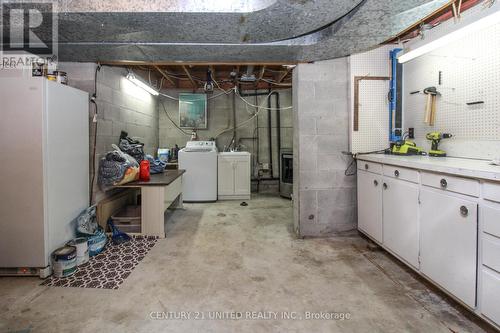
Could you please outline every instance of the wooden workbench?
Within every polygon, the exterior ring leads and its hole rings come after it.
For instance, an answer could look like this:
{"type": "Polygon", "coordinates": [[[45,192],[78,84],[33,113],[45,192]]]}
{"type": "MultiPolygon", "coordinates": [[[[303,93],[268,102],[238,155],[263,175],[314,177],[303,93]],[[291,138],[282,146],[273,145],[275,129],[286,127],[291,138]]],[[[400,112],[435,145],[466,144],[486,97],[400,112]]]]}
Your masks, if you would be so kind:
{"type": "Polygon", "coordinates": [[[136,181],[117,186],[117,188],[140,188],[141,192],[141,234],[149,236],[157,236],[161,238],[165,238],[164,217],[164,211],[168,208],[176,201],[176,208],[182,208],[182,176],[186,170],[166,170],[164,173],[151,175],[150,181],[136,181]]]}

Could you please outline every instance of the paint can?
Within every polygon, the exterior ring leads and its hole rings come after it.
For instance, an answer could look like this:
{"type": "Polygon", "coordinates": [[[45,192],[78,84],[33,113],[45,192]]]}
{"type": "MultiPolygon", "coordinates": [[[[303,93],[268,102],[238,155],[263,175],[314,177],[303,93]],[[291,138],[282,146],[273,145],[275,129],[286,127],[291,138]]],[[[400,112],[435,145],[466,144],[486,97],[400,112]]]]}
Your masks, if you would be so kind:
{"type": "Polygon", "coordinates": [[[66,85],[68,84],[68,77],[66,72],[62,71],[54,71],[53,74],[56,78],[56,81],[59,83],[66,85]]]}
{"type": "Polygon", "coordinates": [[[72,246],[76,247],[76,265],[79,266],[88,262],[89,258],[89,251],[87,238],[83,237],[79,237],[74,239],[67,243],[68,246],[72,246]]]}
{"type": "Polygon", "coordinates": [[[46,76],[47,72],[47,67],[45,63],[43,62],[33,61],[32,64],[32,76],[35,77],[39,77],[46,76]]]}
{"type": "Polygon", "coordinates": [[[76,255],[77,251],[76,247],[67,245],[57,249],[52,253],[52,267],[53,273],[55,277],[66,277],[72,275],[76,270],[76,255]]]}

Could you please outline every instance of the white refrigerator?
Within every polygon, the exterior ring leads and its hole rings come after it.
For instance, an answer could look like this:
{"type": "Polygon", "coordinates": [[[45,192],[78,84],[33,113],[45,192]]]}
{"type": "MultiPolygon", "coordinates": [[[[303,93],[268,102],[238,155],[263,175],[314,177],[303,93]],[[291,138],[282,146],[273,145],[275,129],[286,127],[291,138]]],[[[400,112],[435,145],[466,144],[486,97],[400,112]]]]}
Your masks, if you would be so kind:
{"type": "Polygon", "coordinates": [[[39,273],[43,277],[50,272],[50,253],[76,236],[74,220],[82,210],[88,207],[89,192],[89,96],[86,92],[39,77],[29,77],[25,74],[0,78],[0,136],[1,140],[0,185],[0,274],[23,274],[28,271],[39,273]]]}

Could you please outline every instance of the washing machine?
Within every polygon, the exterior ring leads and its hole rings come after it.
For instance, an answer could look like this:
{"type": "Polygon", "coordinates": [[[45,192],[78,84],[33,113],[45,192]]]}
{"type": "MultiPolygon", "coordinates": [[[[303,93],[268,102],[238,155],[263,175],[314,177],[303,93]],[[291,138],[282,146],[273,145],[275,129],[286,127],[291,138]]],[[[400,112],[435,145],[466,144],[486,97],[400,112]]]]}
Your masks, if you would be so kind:
{"type": "Polygon", "coordinates": [[[208,202],[217,200],[217,161],[218,151],[214,141],[188,141],[185,148],[180,150],[178,155],[179,169],[183,169],[187,171],[183,176],[183,200],[187,202],[208,202]]]}

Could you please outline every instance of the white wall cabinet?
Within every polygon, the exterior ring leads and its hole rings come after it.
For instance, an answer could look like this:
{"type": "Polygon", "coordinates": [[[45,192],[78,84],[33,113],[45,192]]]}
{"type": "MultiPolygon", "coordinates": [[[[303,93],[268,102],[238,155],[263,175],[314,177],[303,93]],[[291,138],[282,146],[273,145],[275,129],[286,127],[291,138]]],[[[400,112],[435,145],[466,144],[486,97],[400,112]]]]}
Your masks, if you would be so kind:
{"type": "Polygon", "coordinates": [[[242,152],[238,152],[234,153],[220,153],[218,156],[218,200],[246,200],[250,199],[251,185],[250,153],[242,152]]]}
{"type": "Polygon", "coordinates": [[[379,175],[361,170],[359,170],[357,175],[358,187],[357,195],[358,197],[358,228],[379,242],[383,241],[382,237],[383,233],[382,226],[382,177],[379,175]]]}
{"type": "Polygon", "coordinates": [[[430,189],[422,189],[420,194],[421,206],[421,217],[420,221],[421,233],[421,269],[423,273],[458,298],[471,307],[475,307],[476,294],[477,244],[477,203],[450,195],[445,192],[440,193],[430,189]]]}
{"type": "Polygon", "coordinates": [[[418,201],[419,189],[417,184],[412,183],[401,180],[385,177],[383,185],[383,231],[384,239],[383,243],[391,250],[417,269],[419,265],[419,241],[418,218],[418,201]]]}

